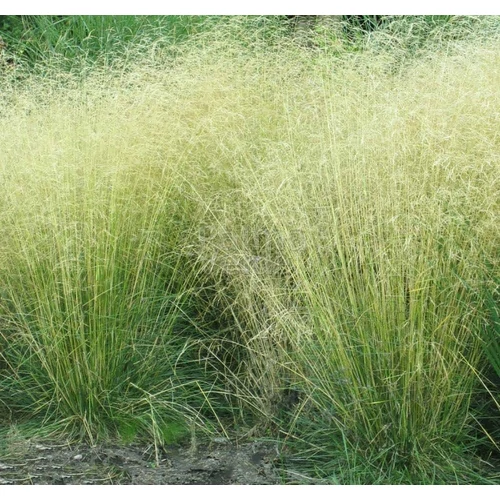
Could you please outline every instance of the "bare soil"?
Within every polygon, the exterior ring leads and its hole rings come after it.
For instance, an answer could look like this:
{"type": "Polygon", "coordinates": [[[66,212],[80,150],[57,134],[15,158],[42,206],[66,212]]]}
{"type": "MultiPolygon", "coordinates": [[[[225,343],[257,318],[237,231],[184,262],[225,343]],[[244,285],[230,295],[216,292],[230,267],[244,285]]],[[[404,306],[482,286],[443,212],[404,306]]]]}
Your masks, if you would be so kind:
{"type": "Polygon", "coordinates": [[[131,485],[268,485],[281,483],[276,465],[279,460],[278,452],[272,444],[255,441],[239,445],[222,440],[195,447],[168,446],[157,450],[154,446],[124,445],[108,445],[92,446],[84,444],[60,444],[49,442],[26,440],[0,453],[0,485],[13,484],[53,485],[57,484],[88,485],[102,484],[131,485]]]}

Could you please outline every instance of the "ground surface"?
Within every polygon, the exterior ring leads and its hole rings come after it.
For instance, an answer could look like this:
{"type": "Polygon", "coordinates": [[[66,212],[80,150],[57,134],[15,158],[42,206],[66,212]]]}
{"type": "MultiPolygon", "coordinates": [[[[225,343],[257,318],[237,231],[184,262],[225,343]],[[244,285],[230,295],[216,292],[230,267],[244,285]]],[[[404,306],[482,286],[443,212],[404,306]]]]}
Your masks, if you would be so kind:
{"type": "Polygon", "coordinates": [[[280,484],[279,476],[275,467],[279,457],[275,446],[256,441],[238,446],[224,441],[213,442],[193,448],[187,447],[171,446],[156,450],[154,446],[122,445],[91,446],[83,444],[58,444],[26,440],[22,444],[2,452],[0,456],[0,484],[25,484],[44,485],[65,484],[88,485],[95,484],[172,485],[176,484],[221,485],[237,484],[248,485],[280,484]]]}

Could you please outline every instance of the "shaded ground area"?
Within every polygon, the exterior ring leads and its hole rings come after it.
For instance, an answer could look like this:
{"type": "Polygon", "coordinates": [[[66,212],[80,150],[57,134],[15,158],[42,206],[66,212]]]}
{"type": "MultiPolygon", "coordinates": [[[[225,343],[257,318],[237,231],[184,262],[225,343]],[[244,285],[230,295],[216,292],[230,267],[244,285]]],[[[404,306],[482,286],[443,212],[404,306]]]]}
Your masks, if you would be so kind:
{"type": "Polygon", "coordinates": [[[281,482],[275,466],[279,458],[276,448],[268,443],[252,442],[237,446],[228,442],[215,442],[194,448],[174,446],[157,449],[153,446],[121,445],[91,446],[83,444],[74,445],[43,442],[28,440],[0,454],[0,484],[25,484],[46,485],[62,484],[85,485],[99,484],[144,485],[173,485],[177,484],[220,485],[238,484],[245,485],[262,485],[277,484],[281,482]]]}

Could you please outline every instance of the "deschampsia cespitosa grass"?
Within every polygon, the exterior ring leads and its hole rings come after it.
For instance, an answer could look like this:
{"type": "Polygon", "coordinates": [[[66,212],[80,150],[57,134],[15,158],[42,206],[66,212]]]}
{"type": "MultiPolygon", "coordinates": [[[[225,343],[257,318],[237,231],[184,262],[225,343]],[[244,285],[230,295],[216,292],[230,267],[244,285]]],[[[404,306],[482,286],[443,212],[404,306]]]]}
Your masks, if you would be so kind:
{"type": "Polygon", "coordinates": [[[5,76],[5,92],[0,101],[0,187],[1,399],[5,412],[67,423],[95,440],[113,433],[145,432],[158,443],[193,427],[226,434],[242,427],[272,433],[292,455],[287,465],[312,480],[334,483],[458,483],[499,481],[478,449],[498,447],[498,437],[483,425],[485,396],[498,398],[498,386],[488,379],[488,356],[498,352],[498,331],[490,327],[498,291],[500,181],[498,155],[500,61],[498,28],[493,19],[462,25],[461,36],[453,36],[448,25],[419,44],[394,23],[365,39],[362,51],[341,33],[316,27],[309,42],[282,35],[269,38],[269,27],[249,31],[238,17],[215,31],[201,32],[173,50],[141,49],[141,57],[71,72],[48,64],[43,75],[5,76]]]}

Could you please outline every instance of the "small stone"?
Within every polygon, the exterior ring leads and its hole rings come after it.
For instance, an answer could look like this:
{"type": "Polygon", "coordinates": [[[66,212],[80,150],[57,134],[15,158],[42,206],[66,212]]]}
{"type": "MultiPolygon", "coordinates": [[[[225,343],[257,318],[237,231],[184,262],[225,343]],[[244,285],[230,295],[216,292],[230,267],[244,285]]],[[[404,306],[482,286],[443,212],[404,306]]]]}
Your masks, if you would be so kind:
{"type": "Polygon", "coordinates": [[[45,446],[40,444],[36,444],[35,447],[38,450],[42,451],[46,450],[50,450],[50,447],[45,446]]]}
{"type": "Polygon", "coordinates": [[[77,461],[81,461],[83,459],[83,455],[79,454],[75,455],[75,457],[74,455],[73,460],[77,461]]]}
{"type": "Polygon", "coordinates": [[[214,437],[216,438],[212,438],[212,440],[214,443],[221,444],[229,444],[230,442],[231,441],[227,438],[223,437],[214,437]]]}

